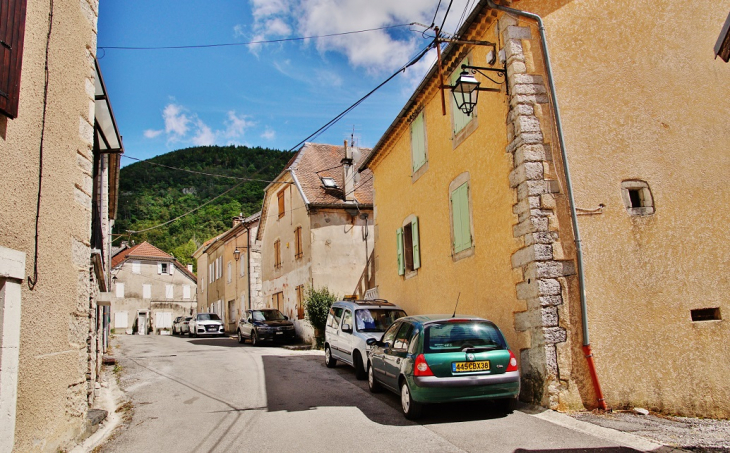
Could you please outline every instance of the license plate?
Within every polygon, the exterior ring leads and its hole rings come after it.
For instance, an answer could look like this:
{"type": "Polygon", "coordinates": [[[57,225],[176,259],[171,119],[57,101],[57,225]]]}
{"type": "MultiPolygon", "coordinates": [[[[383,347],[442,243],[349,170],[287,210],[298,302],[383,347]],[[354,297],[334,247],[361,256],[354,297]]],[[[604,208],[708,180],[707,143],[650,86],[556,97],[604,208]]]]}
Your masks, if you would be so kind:
{"type": "Polygon", "coordinates": [[[214,331],[219,330],[215,327],[207,327],[207,331],[214,331]]]}
{"type": "Polygon", "coordinates": [[[465,372],[486,371],[490,370],[490,361],[476,361],[474,362],[456,362],[452,363],[452,372],[459,373],[465,372]]]}
{"type": "Polygon", "coordinates": [[[282,331],[278,331],[274,333],[277,335],[282,335],[283,333],[282,331]]]}

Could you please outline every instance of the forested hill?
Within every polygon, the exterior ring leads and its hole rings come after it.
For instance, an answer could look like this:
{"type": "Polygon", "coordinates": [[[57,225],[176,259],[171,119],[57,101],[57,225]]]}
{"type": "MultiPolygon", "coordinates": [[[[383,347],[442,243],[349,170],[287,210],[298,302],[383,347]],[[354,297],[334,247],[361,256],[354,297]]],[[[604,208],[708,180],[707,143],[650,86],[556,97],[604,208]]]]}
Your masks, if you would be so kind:
{"type": "MultiPolygon", "coordinates": [[[[245,217],[261,210],[264,189],[282,170],[294,153],[258,147],[234,146],[208,146],[189,148],[175,151],[123,167],[120,174],[119,208],[113,233],[118,234],[131,230],[139,231],[164,223],[198,207],[240,183],[240,179],[211,176],[200,173],[256,179],[261,181],[248,181],[195,212],[169,224],[146,232],[132,234],[131,239],[136,243],[147,241],[187,264],[193,263],[191,255],[206,240],[231,228],[231,218],[242,213],[245,217]],[[199,172],[195,173],[167,168],[160,165],[199,172]]],[[[116,245],[129,238],[114,236],[116,245]]]]}

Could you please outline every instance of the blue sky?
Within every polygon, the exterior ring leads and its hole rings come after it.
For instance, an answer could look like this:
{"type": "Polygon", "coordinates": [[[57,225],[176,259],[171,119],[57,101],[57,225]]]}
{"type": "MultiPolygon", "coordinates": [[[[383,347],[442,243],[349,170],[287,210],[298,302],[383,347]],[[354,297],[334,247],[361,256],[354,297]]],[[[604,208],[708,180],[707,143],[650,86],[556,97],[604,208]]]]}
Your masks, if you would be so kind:
{"type": "MultiPolygon", "coordinates": [[[[146,47],[202,45],[306,37],[384,27],[414,22],[431,24],[439,0],[178,0],[104,0],[99,7],[98,58],[127,155],[143,159],[189,146],[235,144],[288,150],[382,82],[430,42],[422,37],[423,27],[403,27],[358,34],[283,43],[205,48],[154,50],[103,49],[107,46],[146,47]]],[[[358,146],[373,147],[435,59],[433,52],[384,87],[313,142],[340,143],[354,132],[358,146]]],[[[454,0],[444,30],[453,33],[476,0],[454,0]]],[[[444,0],[435,21],[440,25],[449,2],[444,0]]],[[[123,158],[123,165],[134,162],[123,158]]]]}

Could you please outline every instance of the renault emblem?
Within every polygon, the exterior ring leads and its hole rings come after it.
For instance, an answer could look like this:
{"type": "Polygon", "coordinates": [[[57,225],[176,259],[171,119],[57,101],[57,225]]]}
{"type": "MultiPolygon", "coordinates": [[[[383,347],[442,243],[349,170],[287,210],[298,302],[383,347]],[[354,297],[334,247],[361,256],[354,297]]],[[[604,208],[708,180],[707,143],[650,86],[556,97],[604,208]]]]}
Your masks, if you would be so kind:
{"type": "Polygon", "coordinates": [[[467,360],[470,361],[474,361],[475,359],[475,358],[474,354],[470,353],[468,353],[467,356],[467,360]]]}

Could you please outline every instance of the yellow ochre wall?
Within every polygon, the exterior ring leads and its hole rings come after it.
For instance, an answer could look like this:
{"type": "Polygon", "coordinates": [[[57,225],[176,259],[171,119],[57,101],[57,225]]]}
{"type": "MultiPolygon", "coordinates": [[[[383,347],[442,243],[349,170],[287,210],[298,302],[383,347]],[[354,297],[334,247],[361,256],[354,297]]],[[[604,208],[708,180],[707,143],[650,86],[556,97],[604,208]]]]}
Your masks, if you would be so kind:
{"type": "MultiPolygon", "coordinates": [[[[501,327],[515,354],[525,345],[513,328],[514,322],[513,312],[524,310],[524,303],[515,298],[515,283],[521,278],[511,270],[510,257],[517,249],[517,241],[513,238],[512,229],[515,219],[512,209],[515,200],[507,178],[512,168],[511,155],[505,152],[507,141],[505,121],[508,111],[508,99],[505,93],[482,92],[477,114],[478,127],[454,149],[452,140],[450,92],[446,91],[447,115],[442,117],[440,92],[432,88],[415,109],[425,106],[428,169],[413,183],[409,125],[396,131],[394,143],[382,149],[371,167],[374,173],[376,235],[375,239],[376,277],[380,297],[400,305],[410,314],[452,313],[459,297],[458,313],[482,316],[492,320],[501,327]],[[463,172],[468,172],[472,210],[474,255],[456,261],[452,260],[450,199],[449,184],[463,172]],[[410,214],[418,216],[421,265],[415,276],[408,278],[398,275],[396,231],[410,214]]],[[[472,64],[485,65],[487,48],[477,46],[470,53],[472,64]]],[[[490,28],[484,35],[487,40],[495,41],[494,29],[490,28]]]]}
{"type": "Polygon", "coordinates": [[[730,215],[726,205],[730,197],[726,176],[730,166],[730,66],[712,55],[714,46],[730,8],[730,0],[679,1],[515,1],[518,8],[540,14],[545,21],[577,207],[595,210],[601,202],[606,206],[601,215],[579,216],[584,253],[590,334],[598,373],[609,406],[640,406],[672,413],[721,417],[730,417],[730,334],[729,271],[730,242],[725,234],[730,215]],[[647,216],[629,216],[621,197],[621,182],[632,178],[648,182],[657,212],[647,216]],[[691,322],[690,309],[720,307],[722,321],[691,322]]]}

